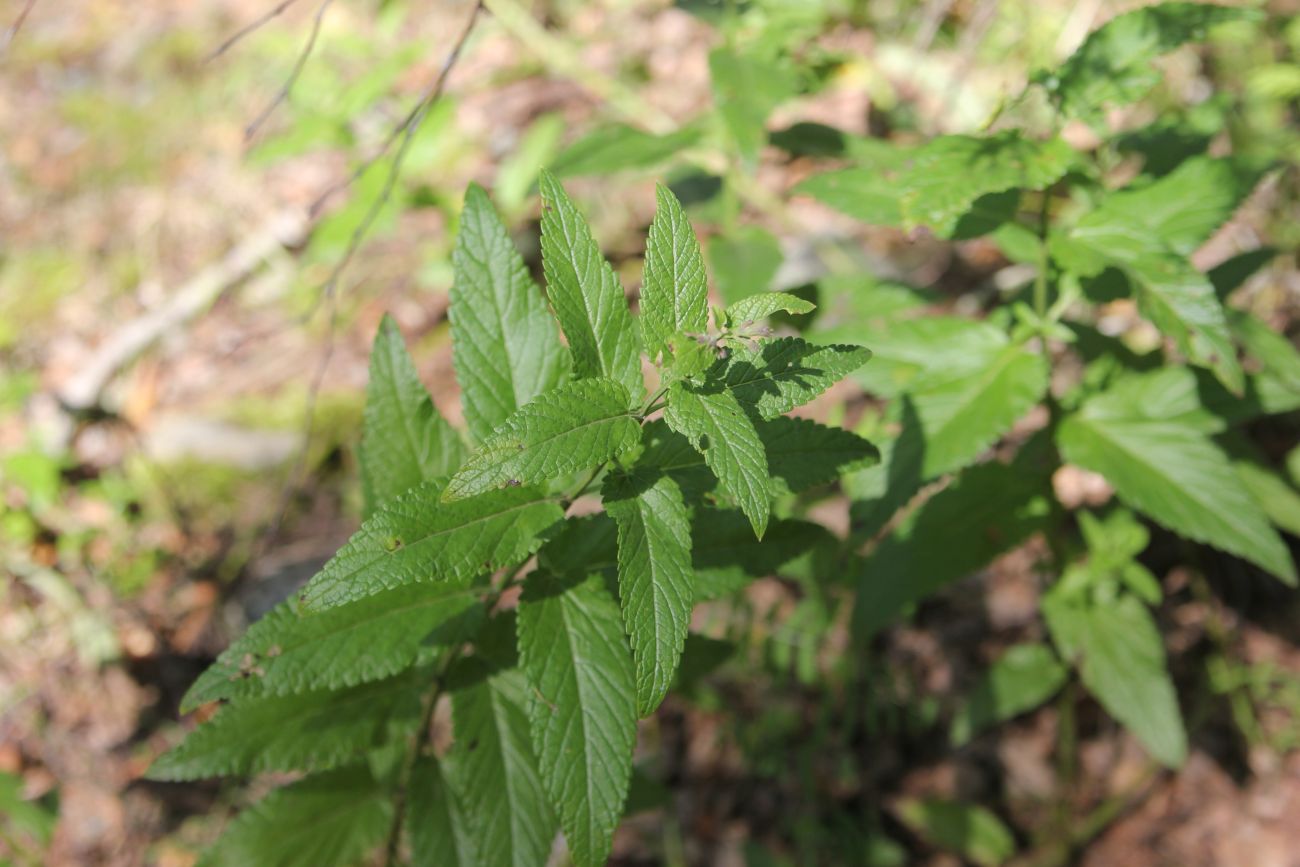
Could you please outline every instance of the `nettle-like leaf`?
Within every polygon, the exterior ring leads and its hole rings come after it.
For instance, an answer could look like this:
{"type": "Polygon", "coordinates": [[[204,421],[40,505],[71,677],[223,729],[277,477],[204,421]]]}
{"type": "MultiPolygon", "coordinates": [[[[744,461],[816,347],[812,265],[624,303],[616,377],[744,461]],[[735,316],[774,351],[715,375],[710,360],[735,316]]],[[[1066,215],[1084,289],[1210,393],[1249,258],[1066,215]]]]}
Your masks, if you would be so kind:
{"type": "Polygon", "coordinates": [[[951,741],[956,745],[964,744],[980,731],[1040,706],[1062,688],[1067,678],[1067,669],[1048,646],[1041,644],[1019,644],[1011,647],[989,667],[954,716],[950,732],[951,741]]]}
{"type": "Polygon", "coordinates": [[[628,308],[623,290],[612,268],[602,255],[586,221],[553,174],[543,172],[539,181],[543,202],[541,246],[548,294],[573,356],[575,375],[580,378],[608,378],[625,386],[632,401],[640,401],[643,391],[639,332],[628,308]]]}
{"type": "Polygon", "coordinates": [[[770,478],[765,449],[751,418],[732,391],[715,387],[710,390],[679,381],[670,388],[664,418],[669,427],[686,438],[704,458],[709,468],[717,478],[724,493],[738,503],[751,522],[756,536],[761,539],[769,520],[774,489],[770,478]]]}
{"type": "Polygon", "coordinates": [[[988,231],[1014,216],[1018,196],[997,196],[1012,191],[1045,189],[1061,178],[1075,163],[1074,153],[1063,140],[1035,141],[1013,130],[986,137],[963,135],[940,136],[916,148],[897,147],[873,157],[868,167],[843,169],[812,177],[795,188],[851,216],[872,224],[897,225],[909,230],[925,224],[942,237],[968,237],[988,231]]]}
{"type": "MultiPolygon", "coordinates": [[[[453,260],[455,275],[448,314],[451,323],[453,360],[461,388],[465,419],[474,438],[483,439],[512,413],[566,380],[571,360],[560,340],[555,321],[549,313],[543,294],[530,277],[525,264],[485,192],[475,184],[466,193],[453,260]]],[[[446,477],[463,462],[462,458],[434,475],[446,477]]]]}
{"type": "Polygon", "coordinates": [[[640,427],[628,407],[630,401],[627,390],[618,382],[601,378],[576,381],[546,393],[515,412],[483,441],[479,448],[448,483],[441,497],[445,503],[501,488],[532,485],[607,462],[640,443],[640,427]]]}
{"type": "MultiPolygon", "coordinates": [[[[1251,561],[1288,583],[1296,583],[1296,571],[1286,546],[1240,480],[1223,450],[1206,435],[1200,419],[1172,417],[1137,400],[1131,386],[1097,394],[1060,424],[1057,439],[1065,460],[1106,476],[1123,502],[1176,532],[1251,561]]],[[[1169,378],[1169,372],[1142,375],[1169,378]]]]}
{"type": "Polygon", "coordinates": [[[1162,79],[1153,62],[1156,58],[1186,43],[1203,39],[1207,28],[1220,23],[1254,18],[1259,14],[1250,9],[1209,4],[1174,2],[1142,7],[1114,18],[1092,33],[1059,70],[1038,72],[1033,79],[1048,89],[1065,115],[1098,122],[1104,108],[1110,105],[1129,103],[1143,96],[1162,79]]]}
{"type": "Polygon", "coordinates": [[[653,360],[664,349],[670,337],[680,332],[705,332],[708,317],[707,286],[702,253],[690,223],[679,201],[666,187],[659,185],[656,191],[658,207],[648,235],[643,283],[640,300],[640,323],[645,351],[653,360]]]}
{"type": "Polygon", "coordinates": [[[446,503],[441,499],[446,485],[436,481],[422,484],[381,508],[324,567],[302,591],[303,604],[309,609],[327,609],[416,582],[462,582],[521,561],[533,553],[542,541],[541,534],[563,517],[557,498],[534,488],[522,487],[491,491],[472,498],[446,503]]]}
{"type": "Polygon", "coordinates": [[[739,326],[765,319],[778,312],[783,312],[795,315],[806,314],[815,309],[815,305],[806,300],[784,292],[762,292],[737,301],[726,308],[726,315],[729,322],[739,326]]]}
{"type": "Polygon", "coordinates": [[[1054,235],[1051,243],[1052,255],[1062,266],[1081,276],[1096,276],[1109,266],[1117,267],[1133,284],[1140,312],[1173,341],[1192,362],[1210,368],[1229,390],[1240,394],[1245,384],[1229,329],[1226,314],[1208,278],[1144,226],[1134,223],[1130,216],[1111,213],[1084,220],[1067,232],[1054,235]]]}
{"type": "Polygon", "coordinates": [[[409,818],[406,824],[414,867],[472,867],[482,862],[477,857],[471,832],[472,822],[448,784],[445,771],[437,759],[430,755],[418,758],[412,768],[409,792],[409,818]]]}
{"type": "Polygon", "coordinates": [[[1013,464],[989,463],[966,470],[948,487],[925,502],[863,562],[855,613],[856,628],[866,637],[885,627],[909,605],[988,564],[994,557],[1048,526],[1050,486],[1047,474],[1033,448],[1026,446],[1013,464]]]}
{"type": "Polygon", "coordinates": [[[529,578],[517,612],[520,664],[531,686],[529,704],[532,738],[542,779],[556,808],[573,860],[581,867],[605,863],[628,789],[636,734],[636,687],[633,663],[617,603],[610,596],[598,575],[575,581],[537,572],[529,578]]]}
{"type": "Polygon", "coordinates": [[[200,867],[244,867],[251,864],[274,864],[283,867],[345,867],[359,862],[383,841],[392,823],[393,807],[389,791],[362,765],[311,776],[274,791],[236,818],[199,862],[200,867]]]}
{"type": "Polygon", "coordinates": [[[351,686],[391,676],[417,663],[430,661],[440,647],[472,637],[483,618],[483,588],[456,583],[410,585],[390,590],[317,614],[301,614],[292,600],[282,603],[254,624],[205,671],[186,694],[181,709],[188,711],[202,703],[220,699],[266,695],[282,695],[351,686]]]}
{"type": "Polygon", "coordinates": [[[705,376],[705,387],[731,393],[740,404],[762,419],[772,419],[812,400],[832,385],[867,362],[873,353],[864,347],[838,344],[815,345],[793,336],[759,343],[756,347],[736,350],[715,364],[705,376]]]}
{"type": "Polygon", "coordinates": [[[471,819],[468,835],[475,863],[525,866],[545,863],[558,825],[541,780],[531,740],[527,707],[527,687],[523,673],[517,670],[493,671],[477,658],[464,665],[462,674],[469,682],[452,692],[453,723],[456,741],[446,760],[446,777],[455,800],[471,819]]]}
{"type": "Polygon", "coordinates": [[[690,515],[679,486],[668,474],[636,474],[609,477],[602,492],[605,508],[618,526],[618,558],[619,596],[635,664],[638,715],[646,716],[652,713],[662,700],[672,682],[684,644],[695,599],[695,577],[691,559],[690,515]]]}
{"type": "Polygon", "coordinates": [[[417,375],[400,333],[391,317],[385,316],[376,336],[370,359],[370,377],[365,404],[363,435],[359,453],[366,514],[420,482],[450,474],[464,459],[466,451],[460,436],[439,413],[417,375]]]}
{"type": "MultiPolygon", "coordinates": [[[[780,417],[772,420],[756,422],[755,428],[763,445],[772,479],[787,491],[798,493],[815,486],[829,483],[849,472],[873,465],[880,460],[880,454],[874,445],[858,435],[840,428],[829,427],[807,419],[780,417]]],[[[692,447],[689,440],[672,430],[660,419],[646,425],[644,437],[646,447],[637,460],[638,467],[652,468],[671,474],[687,491],[702,493],[713,489],[716,479],[708,470],[703,456],[692,447]]]]}
{"type": "Polygon", "coordinates": [[[1065,658],[1076,662],[1084,684],[1108,712],[1130,729],[1158,761],[1170,767],[1180,767],[1186,757],[1187,740],[1173,684],[1166,666],[1163,642],[1152,616],[1137,598],[1128,594],[1099,604],[1077,594],[1052,592],[1043,599],[1043,612],[1055,643],[1065,658]]]}
{"type": "Polygon", "coordinates": [[[187,736],[184,742],[155,761],[148,772],[151,779],[177,781],[232,775],[248,775],[270,771],[327,770],[358,760],[368,751],[410,733],[419,725],[419,674],[427,678],[429,672],[417,669],[391,678],[344,689],[294,695],[233,700],[187,736]]]}

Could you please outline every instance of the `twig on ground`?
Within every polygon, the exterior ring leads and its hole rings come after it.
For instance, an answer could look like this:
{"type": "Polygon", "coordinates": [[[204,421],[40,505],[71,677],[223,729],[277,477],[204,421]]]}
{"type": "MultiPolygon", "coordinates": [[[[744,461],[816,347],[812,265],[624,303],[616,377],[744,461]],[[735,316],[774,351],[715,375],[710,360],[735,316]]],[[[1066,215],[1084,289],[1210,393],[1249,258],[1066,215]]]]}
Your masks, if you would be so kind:
{"type": "Polygon", "coordinates": [[[74,412],[85,411],[99,404],[104,389],[116,374],[162,337],[207,309],[224,292],[247,277],[270,255],[280,248],[297,246],[306,238],[309,223],[299,211],[293,210],[275,215],[233,248],[220,260],[197,274],[178,289],[167,302],[119,328],[93,355],[90,360],[57,394],[64,408],[74,412]]]}

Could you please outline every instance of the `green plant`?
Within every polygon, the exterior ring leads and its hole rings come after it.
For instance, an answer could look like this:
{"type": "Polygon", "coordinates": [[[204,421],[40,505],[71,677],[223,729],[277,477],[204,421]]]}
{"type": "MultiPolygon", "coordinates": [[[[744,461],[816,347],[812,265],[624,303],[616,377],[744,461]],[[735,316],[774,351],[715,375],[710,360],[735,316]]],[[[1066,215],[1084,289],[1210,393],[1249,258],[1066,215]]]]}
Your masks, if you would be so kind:
{"type": "Polygon", "coordinates": [[[809,339],[861,341],[877,353],[873,364],[856,376],[868,391],[890,398],[881,465],[850,478],[859,538],[869,541],[894,522],[860,566],[858,636],[866,639],[929,595],[1040,531],[1053,545],[1042,570],[1059,577],[1042,597],[1042,613],[1057,653],[1040,644],[1019,647],[995,665],[954,721],[953,740],[1042,703],[1067,683],[1059,665],[1072,665],[1085,688],[1164,765],[1179,766],[1188,742],[1152,609],[1164,598],[1158,580],[1135,559],[1149,549],[1150,534],[1135,513],[1181,536],[1227,552],[1294,586],[1297,572],[1280,528],[1293,531],[1295,490],[1241,435],[1244,423],[1300,407],[1300,352],[1247,311],[1227,304],[1231,293],[1274,255],[1268,250],[1243,253],[1205,274],[1188,257],[1224,224],[1273,166],[1253,156],[1206,156],[1202,137],[1183,152],[1158,151],[1138,166],[1123,164],[1122,149],[1152,129],[1111,130],[1104,113],[1145,96],[1160,81],[1153,59],[1219,25],[1252,21],[1249,10],[1173,2],[1121,15],[1096,31],[1060,69],[1036,74],[1023,94],[1002,107],[985,133],[936,137],[915,146],[879,145],[851,165],[807,179],[799,190],[864,221],[960,240],[988,236],[1007,258],[1032,267],[1033,279],[994,295],[982,319],[927,315],[931,298],[907,287],[870,281],[823,300],[821,317],[807,328],[809,339]],[[1052,487],[1069,483],[1065,466],[1098,474],[1119,504],[1106,507],[1052,487]],[[1098,143],[1085,151],[1067,145],[1059,131],[1070,121],[1091,125],[1098,143]],[[1003,460],[985,460],[996,444],[1003,460]],[[1106,315],[1124,323],[1118,335],[1106,315]]]}
{"type": "Polygon", "coordinates": [[[451,312],[456,367],[471,448],[439,412],[419,381],[394,323],[386,318],[373,350],[360,460],[367,516],[360,530],[297,596],[259,620],[192,686],[184,707],[219,701],[222,707],[150,770],[156,780],[303,770],[312,774],[271,794],[236,819],[209,855],[209,863],[345,864],[386,843],[390,862],[408,849],[414,863],[542,864],[560,827],[575,863],[603,863],[628,794],[638,718],[652,714],[673,683],[696,599],[714,592],[695,572],[739,583],[824,541],[806,523],[773,513],[773,503],[878,459],[869,442],[847,431],[783,417],[868,360],[865,348],[771,337],[762,321],[777,311],[807,313],[811,304],[777,292],[747,299],[709,314],[702,254],[679,202],[662,187],[648,241],[639,317],[634,317],[581,215],[552,175],[542,174],[542,257],[548,293],[539,292],[482,188],[470,187],[461,218],[451,312]],[[452,747],[434,751],[429,728],[442,697],[450,698],[452,747]],[[576,502],[597,492],[605,511],[574,513],[576,502]],[[655,364],[655,387],[647,397],[642,352],[655,364]],[[521,585],[517,607],[501,606],[504,595],[521,585]]]}

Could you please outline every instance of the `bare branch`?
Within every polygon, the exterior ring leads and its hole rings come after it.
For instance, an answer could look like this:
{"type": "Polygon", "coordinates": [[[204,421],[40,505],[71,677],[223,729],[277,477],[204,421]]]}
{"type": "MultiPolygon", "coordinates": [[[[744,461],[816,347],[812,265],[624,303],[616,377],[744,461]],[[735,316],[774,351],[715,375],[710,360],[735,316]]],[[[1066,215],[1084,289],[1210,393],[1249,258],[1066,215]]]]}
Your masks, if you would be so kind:
{"type": "Polygon", "coordinates": [[[391,164],[382,189],[361,221],[353,230],[346,249],[322,287],[322,297],[331,299],[343,272],[354,256],[383,208],[390,199],[415,134],[430,110],[438,101],[444,91],[447,79],[472,31],[484,6],[483,0],[477,0],[461,33],[441,67],[438,74],[409,115],[391,134],[381,150],[364,163],[343,182],[326,191],[313,205],[309,213],[314,217],[325,200],[334,192],[344,188],[360,177],[384,155],[394,142],[400,137],[400,144],[391,164]]]}
{"type": "Polygon", "coordinates": [[[260,17],[236,32],[225,41],[205,59],[205,63],[211,62],[224,54],[232,47],[244,38],[280,15],[297,2],[297,0],[283,0],[279,4],[260,17]]]}
{"type": "MultiPolygon", "coordinates": [[[[380,148],[345,178],[328,188],[318,196],[309,209],[309,214],[314,217],[331,197],[355,183],[389,152],[399,138],[403,138],[402,147],[389,177],[391,183],[400,168],[400,161],[415,130],[442,94],[448,77],[485,6],[484,0],[477,0],[464,29],[446,58],[434,80],[403,120],[393,128],[380,148]]],[[[390,191],[391,184],[386,185],[385,194],[390,191]]]]}
{"type": "Polygon", "coordinates": [[[322,0],[313,19],[312,27],[308,39],[299,55],[289,76],[275,96],[257,117],[244,129],[245,142],[250,141],[275,110],[288,96],[302,72],[318,38],[323,17],[333,0],[322,0]]]}
{"type": "Polygon", "coordinates": [[[18,33],[35,4],[36,0],[26,0],[12,24],[6,31],[2,39],[0,39],[0,57],[4,54],[18,33]]]}

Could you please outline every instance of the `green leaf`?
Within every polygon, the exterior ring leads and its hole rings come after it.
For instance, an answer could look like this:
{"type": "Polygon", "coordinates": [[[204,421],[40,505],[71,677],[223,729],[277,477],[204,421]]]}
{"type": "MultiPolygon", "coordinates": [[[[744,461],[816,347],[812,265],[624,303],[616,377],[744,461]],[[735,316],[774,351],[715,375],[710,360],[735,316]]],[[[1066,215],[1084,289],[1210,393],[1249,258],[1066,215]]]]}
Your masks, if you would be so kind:
{"type": "Polygon", "coordinates": [[[517,611],[520,663],[532,688],[529,705],[532,738],[543,781],[558,812],[571,855],[579,867],[603,864],[610,850],[613,834],[621,817],[630,777],[636,734],[635,678],[619,609],[598,575],[576,582],[536,571],[528,580],[517,611]]]}
{"type": "Polygon", "coordinates": [[[954,316],[922,316],[907,319],[885,316],[871,321],[864,312],[850,316],[844,324],[818,330],[814,338],[819,342],[849,341],[871,347],[871,363],[854,372],[854,379],[867,390],[882,397],[895,397],[923,386],[926,381],[942,381],[976,373],[989,365],[1009,345],[1005,332],[988,323],[954,316]]]}
{"type": "Polygon", "coordinates": [[[1128,103],[1139,99],[1161,80],[1161,75],[1151,61],[1187,42],[1203,39],[1206,28],[1219,23],[1258,17],[1253,10],[1208,4],[1172,2],[1143,7],[1116,17],[1091,34],[1059,70],[1035,73],[1034,81],[1048,88],[1064,115],[1098,122],[1106,105],[1128,103]]]}
{"type": "Polygon", "coordinates": [[[739,326],[765,319],[778,312],[783,312],[795,315],[807,314],[813,311],[816,305],[799,297],[781,292],[761,292],[742,299],[728,306],[726,313],[729,322],[739,326]]]}
{"type": "Polygon", "coordinates": [[[1249,356],[1259,362],[1260,368],[1285,388],[1300,395],[1300,352],[1291,340],[1246,311],[1230,308],[1227,312],[1229,327],[1249,356]]]}
{"type": "Polygon", "coordinates": [[[541,779],[530,736],[525,677],[517,670],[492,672],[479,660],[469,660],[462,669],[471,683],[452,692],[452,703],[455,743],[446,760],[448,781],[470,822],[475,863],[524,867],[545,863],[558,825],[541,779]]]}
{"type": "MultiPolygon", "coordinates": [[[[453,361],[461,388],[465,419],[474,438],[482,439],[516,410],[563,382],[568,377],[570,361],[543,295],[529,275],[524,260],[516,250],[507,231],[482,188],[472,183],[467,191],[453,258],[455,276],[448,313],[452,331],[453,361]]],[[[459,461],[437,474],[447,476],[459,465],[459,461]]]]}
{"type": "Polygon", "coordinates": [[[741,588],[754,579],[772,575],[791,561],[818,546],[838,541],[823,527],[807,521],[787,519],[773,521],[761,541],[756,542],[748,519],[740,512],[735,510],[706,508],[697,510],[692,521],[692,559],[696,572],[696,601],[720,598],[741,588]]]}
{"type": "Polygon", "coordinates": [[[1095,219],[1085,219],[1067,233],[1053,235],[1051,242],[1052,255],[1064,268],[1088,277],[1100,274],[1108,265],[1117,267],[1135,284],[1139,311],[1174,342],[1192,362],[1210,368],[1231,391],[1240,394],[1245,383],[1228,328],[1226,314],[1207,276],[1197,271],[1185,257],[1171,250],[1148,229],[1124,215],[1111,213],[1095,219]]]}
{"type": "Polygon", "coordinates": [[[961,468],[975,459],[1039,402],[1047,391],[1049,370],[1045,356],[1011,343],[987,360],[986,366],[972,370],[958,371],[947,377],[937,374],[916,386],[913,397],[924,438],[922,476],[928,479],[961,468]]]}
{"type": "Polygon", "coordinates": [[[1008,131],[987,137],[952,135],[934,138],[916,150],[898,179],[904,228],[910,229],[919,225],[931,226],[938,235],[951,236],[962,218],[984,195],[1014,189],[1044,189],[1062,177],[1074,165],[1074,153],[1062,139],[1041,142],[1023,138],[1019,132],[1008,131]]]}
{"type": "Polygon", "coordinates": [[[758,425],[757,429],[764,446],[771,475],[791,492],[797,493],[815,486],[832,482],[846,473],[880,462],[880,453],[870,442],[847,430],[825,426],[811,420],[781,417],[758,425]]]}
{"type": "Polygon", "coordinates": [[[1041,705],[1059,690],[1066,682],[1067,670],[1049,647],[1042,644],[1020,644],[1009,648],[983,675],[955,714],[949,734],[954,745],[965,744],[976,733],[1041,705]]]}
{"type": "Polygon", "coordinates": [[[625,627],[630,640],[636,675],[637,712],[642,717],[650,715],[658,707],[673,680],[685,640],[695,597],[695,579],[691,557],[690,516],[678,485],[667,475],[611,476],[602,492],[605,509],[618,525],[618,559],[619,595],[625,627]]]}
{"type": "Polygon", "coordinates": [[[254,624],[203,673],[187,693],[180,707],[185,713],[203,703],[226,698],[289,694],[350,686],[391,676],[419,662],[431,661],[436,646],[467,639],[483,618],[482,588],[451,584],[416,584],[392,590],[317,614],[301,614],[291,599],[279,605],[254,624]]]}
{"type": "Polygon", "coordinates": [[[757,537],[761,539],[769,518],[773,491],[764,447],[753,422],[731,390],[704,391],[687,383],[677,382],[670,388],[664,418],[669,427],[686,438],[704,458],[726,494],[735,500],[749,518],[757,537]]]}
{"type": "Polygon", "coordinates": [[[612,174],[617,172],[649,169],[664,163],[682,151],[695,145],[701,137],[702,128],[697,125],[687,126],[665,135],[655,135],[624,124],[610,124],[596,128],[564,149],[555,159],[551,167],[554,174],[560,178],[612,174]]]}
{"type": "Polygon", "coordinates": [[[539,181],[543,202],[541,247],[548,294],[573,356],[575,375],[580,378],[609,378],[627,388],[631,401],[639,401],[643,392],[638,331],[627,305],[623,290],[611,266],[603,257],[587,223],[554,175],[543,171],[539,181]]]}
{"type": "Polygon", "coordinates": [[[895,177],[874,167],[855,167],[821,173],[806,179],[796,186],[794,192],[808,195],[844,214],[871,225],[886,226],[901,226],[904,219],[895,177]]]}
{"type": "Polygon", "coordinates": [[[916,603],[950,583],[980,569],[996,557],[1047,526],[1050,490],[1049,472],[1030,446],[1025,446],[1013,464],[990,463],[966,469],[952,485],[931,497],[915,511],[866,558],[860,578],[855,627],[864,638],[890,624],[908,605],[916,603]]]}
{"type": "Polygon", "coordinates": [[[442,496],[443,502],[456,501],[492,490],[535,484],[605,463],[640,443],[640,426],[628,408],[630,401],[626,388],[609,379],[587,379],[573,382],[542,395],[514,413],[488,436],[461,469],[450,479],[442,496]]]}
{"type": "Polygon", "coordinates": [[[941,800],[921,800],[909,798],[899,802],[894,809],[900,820],[926,841],[942,849],[959,853],[966,859],[980,867],[998,867],[1008,861],[1016,850],[1015,838],[994,813],[981,806],[941,800]]]}
{"type": "Polygon", "coordinates": [[[708,246],[709,265],[723,302],[731,303],[756,292],[764,291],[769,287],[783,260],[780,246],[775,237],[759,226],[743,226],[731,232],[713,237],[708,246]]]}
{"type": "Polygon", "coordinates": [[[463,582],[530,557],[542,541],[540,535],[563,516],[556,499],[534,488],[510,488],[451,503],[441,503],[443,483],[436,481],[422,484],[385,505],[359,529],[302,591],[303,606],[310,610],[331,608],[387,590],[418,582],[463,582]]]}
{"type": "Polygon", "coordinates": [[[279,867],[345,867],[359,862],[385,839],[394,814],[391,797],[363,765],[312,776],[275,790],[241,814],[224,830],[220,838],[199,862],[200,867],[243,867],[253,864],[273,864],[279,867]]]}
{"type": "Polygon", "coordinates": [[[1207,240],[1228,220],[1257,184],[1262,174],[1257,167],[1238,159],[1197,157],[1185,161],[1165,177],[1145,185],[1126,188],[1108,195],[1095,210],[1080,220],[1079,227],[1086,227],[1118,222],[1137,227],[1179,254],[1189,255],[1207,240]]]}
{"type": "Polygon", "coordinates": [[[717,362],[706,376],[706,388],[730,392],[739,403],[763,419],[771,419],[812,400],[832,385],[867,362],[873,353],[863,347],[837,344],[815,345],[793,336],[764,342],[756,347],[736,350],[717,362]]]}
{"type": "Polygon", "coordinates": [[[417,760],[412,770],[409,797],[409,815],[405,823],[410,841],[413,867],[473,867],[484,862],[477,856],[471,829],[473,825],[459,799],[451,790],[443,768],[435,757],[425,755],[417,760]]]}
{"type": "Polygon", "coordinates": [[[420,708],[418,669],[391,678],[340,690],[313,692],[299,695],[237,699],[222,707],[213,718],[193,730],[182,744],[157,759],[147,773],[152,780],[182,781],[218,776],[255,774],[269,771],[326,770],[346,764],[369,751],[413,730],[418,725],[420,708]]]}
{"type": "Polygon", "coordinates": [[[671,337],[680,332],[704,333],[708,320],[707,286],[702,254],[694,232],[680,202],[666,186],[658,185],[656,189],[658,208],[649,230],[640,303],[640,322],[645,350],[654,360],[671,337]]]}
{"type": "MultiPolygon", "coordinates": [[[[780,417],[754,423],[766,454],[771,477],[790,493],[798,493],[815,486],[830,483],[847,473],[879,463],[880,453],[871,443],[850,431],[825,426],[807,419],[780,417]]],[[[673,431],[661,419],[646,424],[643,437],[647,447],[637,461],[637,466],[669,472],[685,490],[698,495],[713,489],[717,480],[707,469],[704,457],[691,446],[689,440],[673,431]]]]}
{"type": "Polygon", "coordinates": [[[1233,470],[1227,456],[1193,423],[1160,415],[1158,409],[1134,401],[1128,391],[1102,393],[1086,401],[1079,411],[1064,419],[1056,436],[1065,460],[1106,476],[1123,502],[1176,532],[1250,560],[1288,583],[1295,584],[1296,573],[1287,548],[1233,470]]]}
{"type": "Polygon", "coordinates": [[[1098,605],[1078,596],[1054,591],[1043,598],[1042,609],[1053,638],[1063,657],[1075,661],[1084,684],[1108,712],[1131,730],[1158,761],[1170,767],[1180,767],[1186,758],[1187,742],[1174,686],[1167,670],[1161,634],[1148,611],[1138,599],[1128,594],[1098,605]]]}
{"type": "Polygon", "coordinates": [[[867,223],[913,228],[925,224],[941,237],[968,237],[992,230],[1012,216],[1019,197],[1000,194],[1023,189],[1044,189],[1059,180],[1075,163],[1074,152],[1060,138],[1042,142],[1024,138],[1019,132],[1009,131],[990,136],[949,135],[937,137],[916,148],[895,148],[874,154],[868,166],[835,171],[809,178],[795,189],[867,223]]]}
{"type": "Polygon", "coordinates": [[[737,53],[727,48],[717,48],[709,54],[709,66],[713,87],[715,103],[741,154],[747,161],[753,161],[767,140],[766,123],[770,111],[794,93],[793,76],[789,70],[777,62],[737,53]]]}
{"type": "Polygon", "coordinates": [[[1247,453],[1233,454],[1232,465],[1240,480],[1263,511],[1274,524],[1291,534],[1300,537],[1300,492],[1281,475],[1265,464],[1259,456],[1247,453]]]}
{"type": "Polygon", "coordinates": [[[378,506],[421,482],[451,473],[464,460],[466,451],[458,433],[441,416],[418,377],[397,326],[390,316],[385,315],[375,339],[370,361],[370,378],[366,396],[362,441],[359,454],[366,514],[370,515],[378,506]]]}

